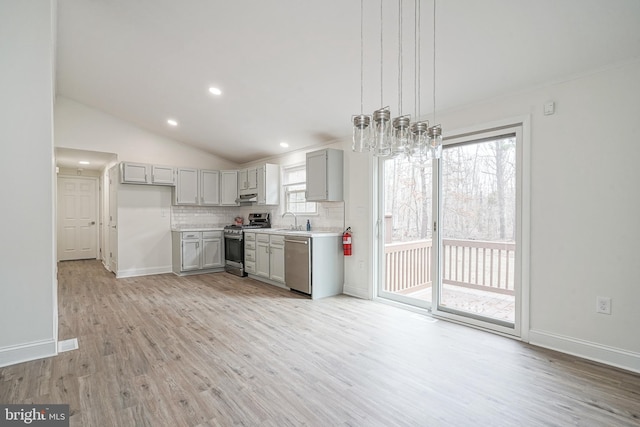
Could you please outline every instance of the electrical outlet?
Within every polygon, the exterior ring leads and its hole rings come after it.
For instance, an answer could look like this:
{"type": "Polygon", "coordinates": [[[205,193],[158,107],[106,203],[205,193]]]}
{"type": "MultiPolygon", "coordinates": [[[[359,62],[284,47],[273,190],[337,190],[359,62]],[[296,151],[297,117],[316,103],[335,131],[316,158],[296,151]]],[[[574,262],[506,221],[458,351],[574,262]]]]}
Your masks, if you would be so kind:
{"type": "Polygon", "coordinates": [[[599,313],[611,315],[611,298],[607,297],[597,297],[596,304],[596,312],[599,313]]]}

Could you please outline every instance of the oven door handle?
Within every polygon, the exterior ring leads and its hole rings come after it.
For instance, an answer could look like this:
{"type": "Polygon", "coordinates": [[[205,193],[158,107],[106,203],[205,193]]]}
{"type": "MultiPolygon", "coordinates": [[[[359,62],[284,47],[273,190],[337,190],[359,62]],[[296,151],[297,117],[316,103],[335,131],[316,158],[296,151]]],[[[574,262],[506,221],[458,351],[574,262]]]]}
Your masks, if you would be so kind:
{"type": "Polygon", "coordinates": [[[227,239],[239,240],[243,240],[243,236],[241,235],[224,235],[224,238],[227,239]]]}

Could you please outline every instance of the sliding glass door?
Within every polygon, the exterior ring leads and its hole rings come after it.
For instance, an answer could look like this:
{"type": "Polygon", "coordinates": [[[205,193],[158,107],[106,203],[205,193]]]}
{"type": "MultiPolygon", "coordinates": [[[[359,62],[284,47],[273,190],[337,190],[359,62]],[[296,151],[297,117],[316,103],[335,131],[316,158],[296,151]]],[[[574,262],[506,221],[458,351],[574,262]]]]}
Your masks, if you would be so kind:
{"type": "Polygon", "coordinates": [[[432,267],[433,221],[433,162],[421,164],[412,163],[405,157],[381,160],[380,188],[382,193],[380,210],[382,213],[380,221],[382,230],[381,255],[381,281],[378,294],[382,297],[424,308],[431,307],[433,271],[432,267]]]}
{"type": "Polygon", "coordinates": [[[448,140],[439,163],[439,254],[441,270],[434,293],[437,301],[433,311],[441,315],[499,329],[514,330],[516,317],[516,268],[518,227],[517,214],[517,153],[517,133],[514,129],[489,132],[448,140]]]}
{"type": "Polygon", "coordinates": [[[378,296],[431,310],[434,315],[515,335],[520,335],[521,285],[521,228],[522,136],[521,125],[477,132],[446,138],[441,159],[425,164],[416,164],[404,159],[380,160],[380,268],[378,296]]]}

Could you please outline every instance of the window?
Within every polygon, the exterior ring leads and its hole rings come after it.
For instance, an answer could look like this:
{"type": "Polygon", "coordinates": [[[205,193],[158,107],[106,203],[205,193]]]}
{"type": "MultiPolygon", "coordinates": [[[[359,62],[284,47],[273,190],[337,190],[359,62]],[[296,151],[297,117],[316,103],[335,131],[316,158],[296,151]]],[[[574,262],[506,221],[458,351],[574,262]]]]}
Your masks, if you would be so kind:
{"type": "Polygon", "coordinates": [[[297,214],[317,214],[317,204],[314,202],[307,202],[305,197],[306,183],[306,167],[305,164],[289,167],[283,169],[283,183],[285,198],[285,211],[291,212],[297,214]]]}

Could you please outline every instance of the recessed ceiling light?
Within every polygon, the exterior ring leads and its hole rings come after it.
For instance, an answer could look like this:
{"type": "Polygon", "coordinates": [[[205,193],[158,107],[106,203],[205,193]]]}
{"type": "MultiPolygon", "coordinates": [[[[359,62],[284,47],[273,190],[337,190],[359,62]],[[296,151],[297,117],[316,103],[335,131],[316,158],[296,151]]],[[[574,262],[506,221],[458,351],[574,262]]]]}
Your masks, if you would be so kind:
{"type": "Polygon", "coordinates": [[[168,119],[167,122],[170,126],[174,126],[174,127],[178,125],[178,122],[176,120],[172,119],[168,119]]]}
{"type": "Polygon", "coordinates": [[[79,161],[78,163],[82,165],[88,165],[91,163],[88,161],[79,161]]]}
{"type": "Polygon", "coordinates": [[[290,145],[286,142],[281,142],[279,145],[284,148],[288,148],[289,146],[290,145]]]}
{"type": "Polygon", "coordinates": [[[210,93],[214,95],[221,95],[222,93],[222,91],[218,88],[214,87],[210,87],[209,90],[210,93]]]}

